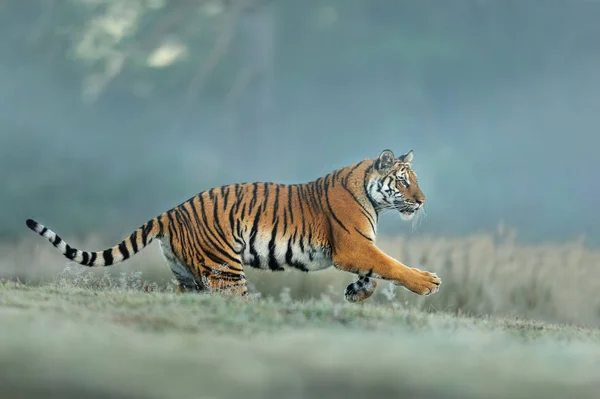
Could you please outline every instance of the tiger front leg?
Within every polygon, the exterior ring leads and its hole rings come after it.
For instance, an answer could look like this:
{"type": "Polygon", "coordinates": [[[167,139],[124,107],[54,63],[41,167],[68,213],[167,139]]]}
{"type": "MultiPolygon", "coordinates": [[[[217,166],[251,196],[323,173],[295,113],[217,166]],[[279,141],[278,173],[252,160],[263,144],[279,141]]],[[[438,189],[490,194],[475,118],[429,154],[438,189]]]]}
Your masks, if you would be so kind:
{"type": "Polygon", "coordinates": [[[415,293],[422,295],[429,295],[438,291],[441,281],[435,273],[420,270],[416,268],[411,268],[405,265],[384,253],[373,244],[363,246],[355,246],[345,251],[338,251],[333,260],[336,268],[356,274],[362,277],[379,278],[386,280],[391,280],[394,284],[402,286],[415,293]]]}
{"type": "Polygon", "coordinates": [[[345,290],[344,294],[347,301],[352,302],[359,302],[367,299],[372,296],[377,286],[377,282],[373,279],[366,277],[360,277],[358,280],[348,285],[345,290]]]}

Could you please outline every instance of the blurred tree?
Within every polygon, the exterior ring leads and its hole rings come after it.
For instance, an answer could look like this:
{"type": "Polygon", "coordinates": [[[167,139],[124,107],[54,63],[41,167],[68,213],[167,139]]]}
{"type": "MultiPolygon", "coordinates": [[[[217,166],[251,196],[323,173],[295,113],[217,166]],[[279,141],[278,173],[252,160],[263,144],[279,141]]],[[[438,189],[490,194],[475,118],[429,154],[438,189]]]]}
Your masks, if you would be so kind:
{"type": "MultiPolygon", "coordinates": [[[[591,76],[600,63],[600,3],[587,1],[449,0],[187,0],[0,0],[0,84],[4,89],[0,101],[0,177],[11,183],[0,204],[19,204],[23,209],[34,206],[22,198],[39,193],[52,196],[43,203],[62,215],[61,200],[68,201],[83,215],[93,207],[101,216],[117,205],[128,210],[123,197],[144,198],[157,208],[200,186],[237,179],[286,176],[303,179],[385,145],[394,145],[410,135],[410,144],[438,155],[428,159],[429,178],[444,196],[448,209],[459,207],[461,190],[454,186],[456,176],[470,176],[471,181],[489,177],[470,200],[494,205],[498,215],[508,205],[497,195],[500,182],[522,185],[520,193],[530,186],[518,174],[528,162],[528,155],[543,142],[549,153],[563,150],[563,140],[547,140],[548,134],[558,137],[561,130],[583,132],[596,127],[590,120],[597,113],[591,76]],[[511,169],[506,171],[500,152],[508,151],[518,141],[521,154],[513,156],[511,169]],[[72,182],[95,181],[64,195],[65,183],[57,180],[62,172],[72,182]],[[163,190],[149,193],[159,175],[163,190]],[[116,195],[103,194],[108,184],[114,184],[116,195]],[[28,187],[14,188],[21,180],[31,182],[28,187]],[[55,170],[53,177],[42,176],[43,170],[55,170]],[[180,174],[164,176],[175,166],[180,174]],[[306,161],[307,155],[323,161],[319,163],[306,161]],[[162,150],[159,164],[153,155],[162,150]],[[473,167],[474,163],[485,164],[485,169],[473,167]],[[127,186],[129,195],[118,191],[127,186]]],[[[573,160],[587,153],[586,163],[594,164],[582,134],[568,137],[573,160]]],[[[541,163],[527,166],[539,182],[549,178],[541,163]]],[[[457,217],[439,225],[480,223],[457,217]]],[[[547,208],[561,214],[562,203],[558,200],[547,208]]],[[[0,229],[12,230],[12,225],[2,218],[0,229]]],[[[93,214],[91,220],[111,223],[93,214]]]]}
{"type": "Polygon", "coordinates": [[[267,155],[270,149],[264,147],[272,133],[273,112],[274,100],[273,77],[275,42],[275,29],[274,12],[270,3],[263,0],[251,0],[242,10],[238,25],[236,49],[239,58],[239,67],[231,90],[227,99],[229,112],[224,113],[231,122],[230,139],[237,140],[237,145],[232,147],[241,149],[239,156],[242,161],[250,164],[267,155]]]}

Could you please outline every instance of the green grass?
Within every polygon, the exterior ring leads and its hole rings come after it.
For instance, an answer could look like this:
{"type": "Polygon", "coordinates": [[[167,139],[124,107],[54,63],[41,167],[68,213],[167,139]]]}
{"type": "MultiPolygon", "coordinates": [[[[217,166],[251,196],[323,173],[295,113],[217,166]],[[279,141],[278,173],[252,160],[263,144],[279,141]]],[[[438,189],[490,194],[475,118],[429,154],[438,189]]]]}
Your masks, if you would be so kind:
{"type": "Polygon", "coordinates": [[[216,296],[154,292],[110,286],[99,289],[78,288],[65,282],[34,287],[5,281],[0,286],[0,384],[5,397],[118,398],[356,398],[377,397],[412,398],[562,398],[566,397],[595,398],[600,387],[600,330],[514,319],[461,317],[441,312],[433,314],[405,308],[396,302],[354,304],[333,302],[325,296],[319,300],[298,301],[288,297],[242,300],[216,296]]]}

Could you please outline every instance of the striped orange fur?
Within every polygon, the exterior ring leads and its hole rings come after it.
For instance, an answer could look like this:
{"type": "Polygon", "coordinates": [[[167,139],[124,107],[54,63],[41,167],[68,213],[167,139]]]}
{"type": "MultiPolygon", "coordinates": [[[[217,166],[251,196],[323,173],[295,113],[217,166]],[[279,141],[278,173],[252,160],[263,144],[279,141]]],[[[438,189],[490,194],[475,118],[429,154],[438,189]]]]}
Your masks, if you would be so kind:
{"type": "Polygon", "coordinates": [[[214,188],[200,193],[179,205],[150,220],[117,245],[100,252],[81,251],[70,246],[51,230],[28,218],[26,223],[29,228],[47,239],[67,258],[86,266],[108,266],[126,260],[157,239],[164,255],[179,284],[180,291],[207,291],[224,290],[240,295],[247,295],[244,266],[277,271],[290,267],[309,272],[332,266],[357,275],[358,279],[346,288],[345,298],[353,302],[364,300],[372,295],[377,285],[375,279],[389,280],[418,294],[427,295],[437,292],[441,281],[436,274],[409,267],[382,252],[375,244],[377,224],[380,213],[386,209],[398,210],[404,219],[410,219],[421,209],[425,199],[411,165],[413,151],[396,158],[391,150],[384,150],[378,157],[361,161],[334,171],[313,181],[301,184],[252,183],[236,184],[214,188]]]}

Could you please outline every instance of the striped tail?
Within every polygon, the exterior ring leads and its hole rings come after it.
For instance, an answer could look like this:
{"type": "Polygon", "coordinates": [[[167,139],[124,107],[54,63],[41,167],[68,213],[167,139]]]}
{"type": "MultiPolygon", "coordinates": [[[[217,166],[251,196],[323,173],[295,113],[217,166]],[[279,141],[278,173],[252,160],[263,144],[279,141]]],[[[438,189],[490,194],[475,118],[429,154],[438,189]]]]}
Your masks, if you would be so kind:
{"type": "Polygon", "coordinates": [[[129,258],[151,243],[161,232],[161,225],[158,219],[153,219],[148,222],[136,230],[128,237],[118,244],[110,248],[103,251],[95,252],[82,251],[74,248],[69,245],[54,232],[41,224],[29,218],[26,222],[27,227],[45,238],[50,242],[67,258],[80,264],[92,267],[99,266],[109,266],[123,261],[129,258]]]}

